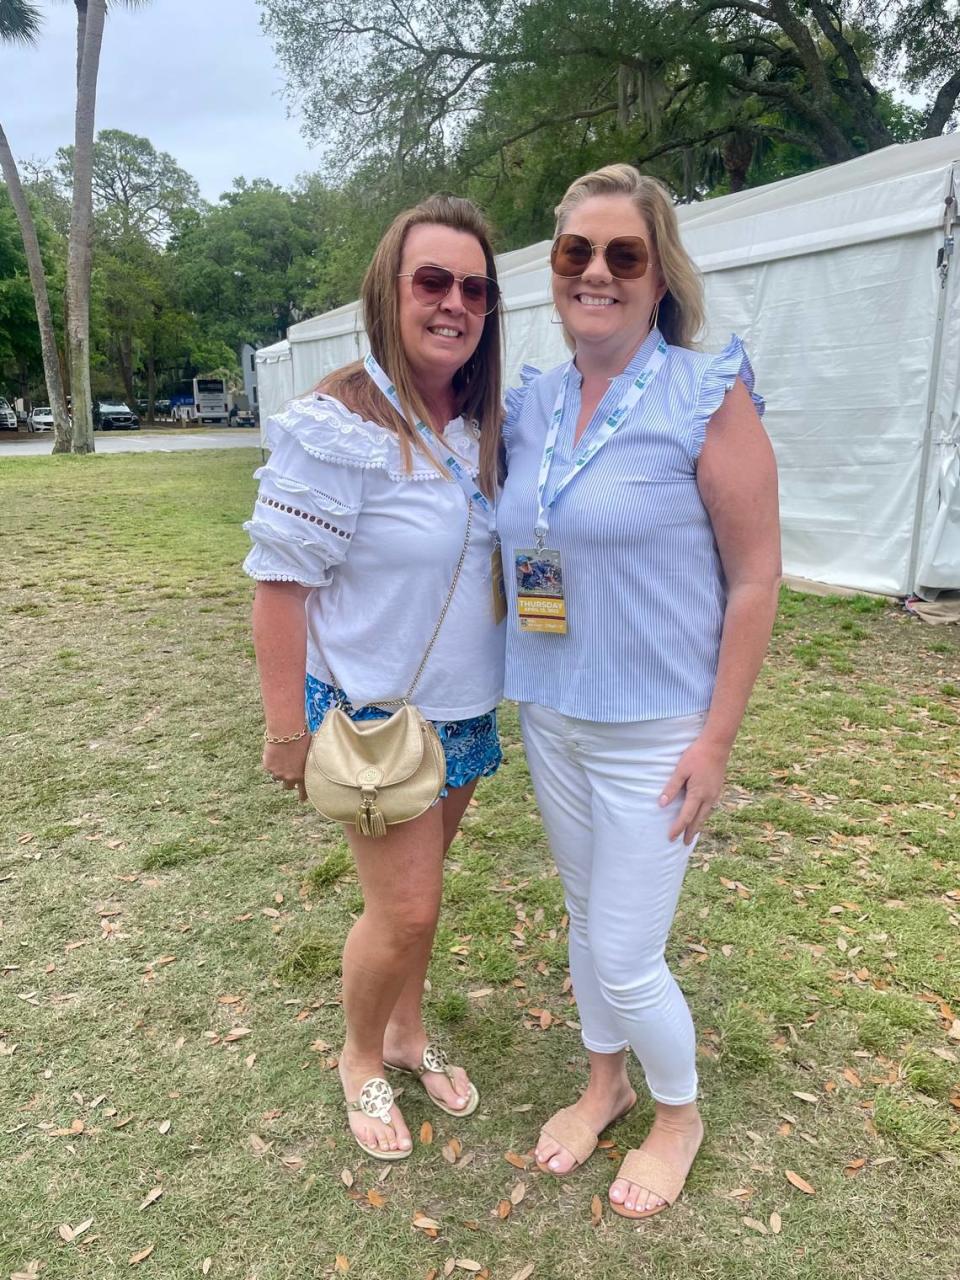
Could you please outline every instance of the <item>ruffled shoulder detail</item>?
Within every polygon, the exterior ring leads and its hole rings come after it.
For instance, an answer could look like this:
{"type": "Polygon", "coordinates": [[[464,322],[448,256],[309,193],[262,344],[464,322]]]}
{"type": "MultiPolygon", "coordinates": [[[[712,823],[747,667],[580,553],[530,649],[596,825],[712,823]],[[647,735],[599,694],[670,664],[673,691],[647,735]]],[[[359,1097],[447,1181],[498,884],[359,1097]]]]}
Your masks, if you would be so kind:
{"type": "Polygon", "coordinates": [[[513,430],[518,422],[531,387],[543,372],[537,367],[527,364],[523,364],[520,369],[521,386],[506,389],[504,401],[506,414],[503,426],[502,433],[505,446],[509,448],[510,438],[513,430]]]}
{"type": "Polygon", "coordinates": [[[758,414],[762,416],[765,410],[765,401],[755,390],[755,375],[742,341],[738,335],[732,334],[728,344],[718,355],[701,357],[704,363],[697,391],[691,425],[693,453],[698,456],[703,445],[709,420],[720,406],[726,393],[733,387],[735,380],[739,377],[746,386],[758,414]]]}
{"type": "MultiPolygon", "coordinates": [[[[399,442],[391,430],[362,418],[331,396],[304,397],[291,401],[282,412],[267,419],[266,442],[271,450],[283,437],[292,437],[310,455],[330,464],[363,469],[385,470],[393,480],[443,480],[443,476],[419,450],[413,450],[410,469],[405,468],[399,442]]],[[[478,467],[478,431],[473,423],[457,418],[448,425],[444,433],[445,443],[463,462],[470,475],[475,477],[478,467]]]]}

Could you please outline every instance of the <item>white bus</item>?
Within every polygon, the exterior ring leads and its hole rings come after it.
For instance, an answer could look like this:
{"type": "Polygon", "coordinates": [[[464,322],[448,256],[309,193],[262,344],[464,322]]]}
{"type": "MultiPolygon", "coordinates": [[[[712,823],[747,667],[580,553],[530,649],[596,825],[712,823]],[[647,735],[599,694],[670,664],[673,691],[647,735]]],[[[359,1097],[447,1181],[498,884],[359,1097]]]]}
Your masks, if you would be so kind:
{"type": "Polygon", "coordinates": [[[210,377],[195,377],[192,382],[192,403],[185,403],[186,397],[176,397],[179,401],[173,408],[174,419],[183,422],[218,423],[227,425],[229,416],[229,406],[227,388],[224,378],[210,377]]]}

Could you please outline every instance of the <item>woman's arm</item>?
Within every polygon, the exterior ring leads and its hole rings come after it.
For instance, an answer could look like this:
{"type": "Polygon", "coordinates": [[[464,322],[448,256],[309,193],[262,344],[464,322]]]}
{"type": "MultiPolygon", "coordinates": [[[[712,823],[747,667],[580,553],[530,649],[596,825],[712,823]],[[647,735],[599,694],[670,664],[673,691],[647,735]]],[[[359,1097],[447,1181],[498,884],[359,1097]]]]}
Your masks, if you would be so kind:
{"type": "MultiPolygon", "coordinates": [[[[256,587],[253,608],[253,634],[267,735],[280,737],[299,733],[305,724],[304,689],[306,669],[306,627],[305,602],[310,589],[298,583],[290,582],[259,581],[256,587]]],[[[303,785],[304,767],[310,742],[309,734],[294,742],[285,744],[265,743],[262,761],[264,769],[290,790],[298,789],[301,800],[307,799],[303,785]]]]}
{"type": "Polygon", "coordinates": [[[706,723],[696,742],[682,756],[660,802],[667,805],[685,787],[685,802],[670,833],[671,840],[683,833],[685,844],[691,844],[720,795],[728,759],[768,645],[776,612],[781,571],[777,481],[774,453],[744,384],[738,379],[710,421],[697,469],[699,491],[711,521],[727,584],[727,599],[715,687],[706,723]]]}

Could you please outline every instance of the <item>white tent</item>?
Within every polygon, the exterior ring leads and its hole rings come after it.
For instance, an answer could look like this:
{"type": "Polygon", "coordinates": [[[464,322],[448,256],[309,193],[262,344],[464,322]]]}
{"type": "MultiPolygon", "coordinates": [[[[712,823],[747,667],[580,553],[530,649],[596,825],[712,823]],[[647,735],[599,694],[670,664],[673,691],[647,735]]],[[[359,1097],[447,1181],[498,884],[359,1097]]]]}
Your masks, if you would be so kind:
{"type": "Polygon", "coordinates": [[[257,403],[260,410],[261,438],[263,443],[266,419],[280,409],[295,395],[290,341],[282,340],[268,347],[259,349],[256,353],[257,387],[257,403]]]}
{"type": "MultiPolygon", "coordinates": [[[[702,345],[717,350],[734,330],[744,337],[768,404],[767,423],[780,468],[784,571],[802,578],[889,594],[960,589],[960,267],[952,263],[952,229],[960,186],[960,133],[875,152],[844,164],[678,210],[684,241],[705,278],[709,323],[702,345]]],[[[550,298],[549,241],[499,256],[498,267],[505,302],[507,385],[515,383],[521,362],[548,367],[567,356],[550,298]]],[[[357,303],[293,326],[288,333],[291,381],[270,384],[303,393],[328,372],[367,350],[357,303]]],[[[269,398],[261,373],[260,410],[267,416],[290,394],[269,398]]],[[[258,364],[286,359],[277,346],[258,352],[258,364]]]]}

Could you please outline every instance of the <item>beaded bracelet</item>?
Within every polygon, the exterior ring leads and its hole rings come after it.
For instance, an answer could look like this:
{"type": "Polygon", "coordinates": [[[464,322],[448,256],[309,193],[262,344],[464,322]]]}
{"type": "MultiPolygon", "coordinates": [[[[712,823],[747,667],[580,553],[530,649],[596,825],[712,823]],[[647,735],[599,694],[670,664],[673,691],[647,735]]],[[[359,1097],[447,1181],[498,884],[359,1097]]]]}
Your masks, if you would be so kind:
{"type": "Polygon", "coordinates": [[[265,743],[272,744],[285,744],[295,742],[305,737],[309,731],[309,726],[305,723],[302,729],[295,734],[283,736],[270,736],[265,730],[263,736],[265,743]]]}

